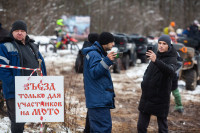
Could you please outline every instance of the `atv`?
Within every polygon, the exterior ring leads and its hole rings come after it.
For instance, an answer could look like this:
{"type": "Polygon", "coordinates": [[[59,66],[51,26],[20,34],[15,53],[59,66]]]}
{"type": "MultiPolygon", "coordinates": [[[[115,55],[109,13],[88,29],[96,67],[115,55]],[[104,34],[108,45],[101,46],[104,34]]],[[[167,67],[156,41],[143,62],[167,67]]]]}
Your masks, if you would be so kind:
{"type": "MultiPolygon", "coordinates": [[[[113,34],[113,35],[115,39],[115,47],[119,48],[118,49],[118,52],[123,52],[123,56],[119,59],[118,60],[117,62],[120,62],[120,60],[122,64],[122,68],[126,70],[130,67],[128,66],[135,66],[136,64],[137,55],[136,50],[136,45],[135,43],[130,41],[128,36],[126,34],[122,34],[118,33],[117,34],[113,34]]],[[[119,68],[118,66],[117,68],[119,68]]]]}
{"type": "Polygon", "coordinates": [[[195,49],[191,47],[186,47],[184,44],[180,43],[176,43],[178,44],[173,44],[174,47],[180,55],[181,56],[183,60],[183,64],[180,72],[180,76],[179,77],[186,82],[186,90],[195,90],[196,87],[200,80],[200,57],[199,52],[195,52],[195,49]]]}
{"type": "Polygon", "coordinates": [[[130,36],[129,34],[129,39],[131,42],[136,44],[136,46],[137,58],[141,60],[141,63],[147,63],[148,61],[147,56],[146,58],[147,45],[149,44],[147,38],[141,35],[135,34],[131,34],[130,36]]]}

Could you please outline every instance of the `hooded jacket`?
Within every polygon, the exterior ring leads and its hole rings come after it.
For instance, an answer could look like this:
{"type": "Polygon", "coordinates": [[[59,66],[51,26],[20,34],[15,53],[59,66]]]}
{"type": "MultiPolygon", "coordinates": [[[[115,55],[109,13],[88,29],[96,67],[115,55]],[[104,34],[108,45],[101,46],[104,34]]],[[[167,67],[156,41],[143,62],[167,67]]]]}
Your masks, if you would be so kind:
{"type": "Polygon", "coordinates": [[[177,56],[176,50],[172,46],[168,51],[163,53],[157,52],[157,57],[155,61],[156,62],[150,62],[150,63],[145,72],[143,77],[143,81],[141,82],[142,94],[139,105],[139,111],[161,117],[166,117],[168,116],[170,100],[170,96],[172,84],[172,80],[176,70],[177,56]]]}
{"type": "MultiPolygon", "coordinates": [[[[23,66],[22,55],[18,45],[19,45],[12,37],[8,37],[1,41],[0,44],[0,64],[15,66],[21,67],[23,66]]],[[[6,99],[15,98],[15,76],[22,76],[25,70],[16,69],[4,68],[0,68],[0,80],[2,80],[3,84],[3,90],[4,98],[6,99]]],[[[37,47],[33,42],[35,41],[31,39],[30,40],[28,36],[26,36],[26,43],[29,43],[32,49],[35,54],[37,59],[42,59],[42,65],[41,63],[42,72],[45,77],[46,74],[46,69],[45,65],[44,60],[37,47]]]]}
{"type": "Polygon", "coordinates": [[[113,84],[110,73],[109,68],[113,63],[107,56],[106,52],[105,52],[100,44],[97,41],[91,46],[83,49],[82,52],[85,57],[84,58],[84,69],[83,73],[84,77],[84,85],[86,101],[86,107],[89,108],[107,107],[108,108],[115,108],[114,101],[115,94],[114,91],[113,84]]]}

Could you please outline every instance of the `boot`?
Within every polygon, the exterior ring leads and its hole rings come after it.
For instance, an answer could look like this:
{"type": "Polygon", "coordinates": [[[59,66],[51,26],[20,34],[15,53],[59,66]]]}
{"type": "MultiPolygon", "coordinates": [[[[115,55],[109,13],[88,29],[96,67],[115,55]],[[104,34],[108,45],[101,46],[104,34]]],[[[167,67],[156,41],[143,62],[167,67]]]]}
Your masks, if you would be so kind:
{"type": "Polygon", "coordinates": [[[179,92],[178,88],[174,90],[173,89],[172,93],[174,97],[175,103],[175,111],[180,112],[178,113],[183,113],[184,109],[181,101],[181,96],[179,92]]]}

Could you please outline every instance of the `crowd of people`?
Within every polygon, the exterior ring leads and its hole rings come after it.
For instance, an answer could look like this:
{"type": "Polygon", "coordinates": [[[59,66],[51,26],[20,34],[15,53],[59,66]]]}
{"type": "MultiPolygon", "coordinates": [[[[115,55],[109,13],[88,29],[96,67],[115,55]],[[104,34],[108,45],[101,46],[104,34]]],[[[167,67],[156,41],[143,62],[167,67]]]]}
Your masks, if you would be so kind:
{"type": "MultiPolygon", "coordinates": [[[[161,35],[158,40],[158,50],[156,54],[151,50],[147,51],[146,54],[150,62],[144,74],[141,84],[142,92],[138,108],[139,112],[139,116],[137,126],[138,133],[146,133],[150,120],[151,115],[155,115],[157,118],[158,128],[159,132],[168,133],[168,127],[167,120],[170,104],[170,97],[171,91],[175,98],[175,110],[181,113],[183,112],[183,107],[177,85],[179,69],[182,66],[180,57],[174,48],[171,42],[175,38],[172,38],[172,33],[175,33],[175,22],[171,22],[169,26],[163,30],[165,35],[161,35]]],[[[91,33],[88,36],[89,43],[82,49],[82,53],[84,56],[84,67],[83,69],[84,85],[86,104],[87,109],[86,124],[84,132],[88,133],[93,132],[108,133],[112,133],[112,121],[110,109],[115,109],[115,92],[109,68],[113,65],[113,61],[116,57],[116,52],[108,52],[114,45],[114,36],[109,32],[102,32],[101,34],[91,33]]],[[[28,35],[28,29],[25,22],[21,20],[17,20],[12,25],[10,32],[8,32],[2,28],[0,23],[0,64],[30,68],[37,68],[41,67],[43,75],[47,75],[44,60],[38,49],[34,44],[34,40],[30,39],[28,35]],[[43,60],[40,67],[38,59],[43,60]]],[[[15,104],[15,76],[29,76],[33,71],[13,69],[0,68],[0,80],[2,81],[3,95],[6,101],[7,113],[11,122],[11,133],[23,133],[25,123],[16,123],[15,104]]],[[[199,41],[199,25],[198,21],[194,21],[194,23],[186,30],[182,33],[199,41]]],[[[60,36],[67,34],[62,29],[63,25],[61,19],[56,23],[61,26],[61,29],[56,29],[59,42],[61,40],[60,36]]],[[[34,77],[40,74],[33,74],[34,77]]]]}
{"type": "Polygon", "coordinates": [[[180,37],[184,37],[189,38],[193,40],[193,44],[194,42],[197,46],[195,48],[196,50],[200,50],[199,47],[200,49],[200,25],[198,21],[199,20],[194,20],[191,25],[188,26],[184,29],[177,28],[176,30],[176,23],[174,21],[170,22],[169,26],[168,26],[163,29],[163,33],[170,36],[170,37],[173,42],[173,43],[177,43],[177,39],[180,37]]]}

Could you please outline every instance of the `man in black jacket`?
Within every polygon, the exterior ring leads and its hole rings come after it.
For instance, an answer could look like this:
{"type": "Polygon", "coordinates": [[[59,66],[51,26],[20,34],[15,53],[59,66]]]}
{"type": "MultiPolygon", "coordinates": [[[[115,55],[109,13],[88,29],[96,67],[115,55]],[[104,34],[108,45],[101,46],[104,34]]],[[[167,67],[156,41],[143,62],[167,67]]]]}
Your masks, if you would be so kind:
{"type": "Polygon", "coordinates": [[[167,35],[163,35],[159,38],[158,43],[158,51],[156,55],[152,50],[147,51],[146,54],[151,61],[144,74],[142,84],[141,82],[142,93],[138,109],[139,109],[140,113],[139,112],[138,126],[137,124],[138,133],[145,133],[147,132],[147,128],[149,124],[151,114],[157,116],[157,120],[159,129],[159,133],[167,133],[168,131],[167,117],[168,115],[170,103],[170,96],[173,76],[175,75],[177,59],[177,53],[176,51],[171,44],[171,40],[169,36],[167,35]]]}

